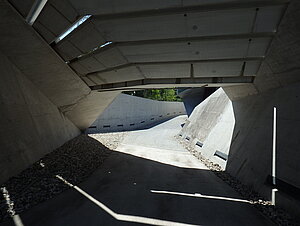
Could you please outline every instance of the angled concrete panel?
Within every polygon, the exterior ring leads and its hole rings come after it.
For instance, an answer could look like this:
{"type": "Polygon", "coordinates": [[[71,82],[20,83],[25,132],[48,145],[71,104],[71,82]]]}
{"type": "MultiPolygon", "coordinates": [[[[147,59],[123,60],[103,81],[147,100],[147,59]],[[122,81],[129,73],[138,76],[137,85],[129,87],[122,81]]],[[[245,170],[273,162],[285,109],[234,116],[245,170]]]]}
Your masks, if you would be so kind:
{"type": "MultiPolygon", "coordinates": [[[[72,22],[76,21],[70,21],[62,14],[48,2],[43,9],[40,14],[36,21],[40,23],[45,27],[52,33],[57,37],[64,31],[69,27],[71,26],[72,22]]],[[[42,30],[38,32],[43,36],[42,30]]]]}
{"type": "Polygon", "coordinates": [[[120,20],[105,21],[94,19],[93,20],[99,31],[103,32],[104,36],[107,40],[115,41],[138,40],[147,39],[176,37],[189,36],[196,36],[213,35],[228,34],[247,33],[251,31],[252,24],[255,13],[255,9],[246,9],[244,10],[229,10],[214,12],[192,13],[187,15],[181,14],[150,17],[124,19],[120,20]]]}
{"type": "MultiPolygon", "coordinates": [[[[105,69],[105,66],[99,61],[95,58],[93,57],[88,57],[90,58],[85,58],[77,62],[73,62],[76,64],[76,63],[80,63],[83,67],[87,69],[87,70],[84,74],[90,73],[92,72],[99,71],[105,69]]],[[[73,64],[72,62],[71,67],[73,64]]]]}
{"type": "Polygon", "coordinates": [[[118,69],[111,71],[98,73],[94,75],[88,76],[90,78],[94,80],[93,78],[97,77],[104,82],[99,84],[103,84],[108,83],[122,82],[140,79],[142,79],[144,78],[139,70],[134,66],[131,66],[129,67],[118,69]]]}
{"type": "Polygon", "coordinates": [[[147,79],[148,78],[175,78],[190,77],[190,64],[170,64],[168,65],[143,65],[139,66],[139,67],[147,79]]]}
{"type": "Polygon", "coordinates": [[[21,0],[23,1],[15,0],[9,0],[9,1],[20,13],[25,19],[28,14],[35,1],[36,0],[21,0]]]}
{"type": "Polygon", "coordinates": [[[278,30],[277,29],[277,27],[280,21],[284,11],[286,7],[285,5],[283,5],[279,6],[265,7],[259,8],[256,19],[254,30],[254,32],[259,32],[272,29],[274,31],[278,30]]]}
{"type": "MultiPolygon", "coordinates": [[[[100,0],[102,1],[94,0],[81,1],[79,0],[69,0],[77,11],[82,15],[89,13],[96,15],[122,13],[132,12],[144,10],[160,9],[177,7],[188,6],[199,6],[212,5],[226,3],[230,4],[235,3],[237,2],[233,0],[186,0],[182,1],[178,0],[167,0],[163,1],[157,0],[148,1],[134,0],[113,0],[115,1],[107,0],[100,0]]],[[[254,2],[258,2],[255,0],[247,0],[248,3],[254,2]]]]}
{"type": "Polygon", "coordinates": [[[65,60],[70,60],[77,57],[79,55],[73,49],[74,47],[79,50],[80,54],[81,54],[89,52],[93,49],[105,43],[106,41],[95,27],[93,23],[89,20],[86,21],[73,32],[64,39],[58,43],[55,47],[55,48],[60,55],[61,53],[65,60]],[[73,47],[72,46],[70,50],[70,45],[65,45],[62,43],[67,42],[68,42],[72,43],[73,47]]]}
{"type": "Polygon", "coordinates": [[[243,64],[242,60],[237,62],[217,62],[199,63],[195,63],[194,66],[194,76],[197,77],[209,77],[224,76],[228,76],[230,77],[235,76],[239,76],[240,75],[242,68],[243,64]]]}
{"type": "Polygon", "coordinates": [[[24,75],[36,85],[56,106],[61,107],[67,105],[76,104],[77,101],[90,92],[90,89],[86,85],[58,56],[51,48],[24,20],[6,1],[1,1],[0,4],[0,31],[1,35],[0,44],[0,50],[22,71],[24,75]]]}
{"type": "Polygon", "coordinates": [[[119,48],[111,48],[113,49],[109,49],[98,54],[95,54],[94,57],[104,65],[106,66],[104,67],[113,67],[118,66],[124,64],[128,63],[127,62],[126,58],[124,57],[118,49],[119,48]]]}
{"type": "Polygon", "coordinates": [[[199,41],[190,41],[174,43],[162,44],[151,44],[141,45],[123,46],[119,47],[122,52],[129,62],[157,61],[176,60],[194,60],[209,59],[232,58],[240,58],[250,56],[264,56],[267,48],[271,39],[269,38],[256,38],[252,39],[249,44],[249,38],[245,39],[223,40],[199,41]],[[247,50],[249,47],[248,53],[247,55],[247,50]]]}
{"type": "Polygon", "coordinates": [[[120,92],[118,91],[111,92],[101,93],[94,91],[92,93],[80,101],[79,102],[72,110],[65,113],[68,118],[80,129],[83,130],[90,126],[95,120],[105,109],[114,99],[114,98],[120,94],[120,92]]]}

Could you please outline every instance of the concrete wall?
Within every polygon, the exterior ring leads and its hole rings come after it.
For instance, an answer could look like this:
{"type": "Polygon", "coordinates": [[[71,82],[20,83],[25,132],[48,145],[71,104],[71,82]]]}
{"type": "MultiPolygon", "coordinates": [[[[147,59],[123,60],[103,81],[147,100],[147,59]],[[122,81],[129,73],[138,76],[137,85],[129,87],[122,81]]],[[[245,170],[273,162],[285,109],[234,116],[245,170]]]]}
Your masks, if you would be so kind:
{"type": "Polygon", "coordinates": [[[287,183],[284,189],[280,187],[277,193],[277,204],[282,207],[286,208],[300,218],[300,201],[293,189],[300,191],[300,167],[299,163],[300,155],[300,141],[299,137],[300,131],[300,84],[296,84],[273,90],[257,95],[241,99],[233,102],[233,105],[236,122],[227,168],[228,172],[245,183],[254,187],[254,189],[267,198],[271,199],[271,187],[266,185],[267,176],[271,175],[272,159],[272,155],[273,107],[276,107],[278,112],[277,125],[277,178],[287,183]],[[287,187],[294,186],[294,189],[287,187]]]}
{"type": "MultiPolygon", "coordinates": [[[[265,60],[262,64],[253,85],[248,85],[223,88],[232,101],[233,110],[235,119],[235,125],[226,169],[231,175],[236,177],[244,183],[252,187],[267,199],[271,200],[271,187],[266,179],[271,175],[272,159],[272,123],[273,107],[276,107],[278,112],[277,125],[277,165],[276,169],[277,187],[279,191],[276,194],[276,205],[287,210],[300,220],[300,167],[299,163],[300,155],[300,142],[299,138],[300,130],[300,86],[299,82],[300,42],[300,1],[291,1],[279,27],[278,32],[271,45],[265,60]]],[[[204,150],[204,154],[212,160],[215,159],[207,155],[204,150]]],[[[220,139],[214,140],[217,144],[220,139]]]]}
{"type": "Polygon", "coordinates": [[[277,205],[285,208],[299,218],[300,208],[299,193],[300,195],[300,169],[299,165],[300,153],[299,143],[300,125],[300,102],[299,98],[300,94],[300,71],[299,67],[300,57],[300,1],[292,0],[289,5],[278,29],[278,32],[271,45],[265,60],[262,64],[252,87],[248,86],[239,87],[223,88],[233,101],[233,105],[236,122],[227,168],[228,172],[239,179],[244,183],[249,185],[266,197],[270,198],[271,192],[271,188],[266,186],[266,177],[271,174],[272,142],[272,122],[273,106],[277,107],[278,113],[277,154],[277,177],[284,182],[277,195],[277,205]]]}
{"type": "Polygon", "coordinates": [[[207,158],[220,165],[224,170],[227,162],[223,157],[228,155],[235,121],[232,104],[230,100],[224,92],[222,88],[220,88],[207,98],[196,107],[188,119],[180,133],[181,137],[186,140],[191,148],[199,152],[207,158]]]}
{"type": "Polygon", "coordinates": [[[276,178],[281,181],[277,183],[278,192],[276,194],[276,205],[287,210],[300,220],[300,174],[299,176],[300,168],[299,162],[300,156],[300,141],[299,137],[300,131],[300,83],[268,91],[237,100],[231,101],[221,88],[196,107],[180,133],[182,138],[186,140],[191,148],[202,153],[205,157],[218,164],[229,173],[258,192],[267,200],[271,200],[271,186],[268,180],[272,174],[272,159],[273,107],[277,107],[277,133],[276,178]],[[229,157],[227,161],[215,155],[217,150],[225,155],[220,156],[229,157]],[[202,148],[195,144],[197,141],[203,143],[202,148]]]}
{"type": "Polygon", "coordinates": [[[0,184],[10,177],[16,174],[44,155],[58,147],[68,140],[76,136],[80,133],[79,129],[61,113],[55,105],[42,93],[37,89],[35,85],[22,74],[18,68],[16,68],[0,51],[0,75],[1,79],[0,86],[0,126],[1,124],[0,139],[1,146],[0,153],[0,184]]]}
{"type": "Polygon", "coordinates": [[[124,94],[120,94],[109,106],[95,121],[90,127],[87,131],[88,133],[105,132],[118,131],[131,130],[143,127],[160,121],[178,115],[185,114],[184,106],[182,102],[173,102],[157,101],[128,95],[124,94]]]}

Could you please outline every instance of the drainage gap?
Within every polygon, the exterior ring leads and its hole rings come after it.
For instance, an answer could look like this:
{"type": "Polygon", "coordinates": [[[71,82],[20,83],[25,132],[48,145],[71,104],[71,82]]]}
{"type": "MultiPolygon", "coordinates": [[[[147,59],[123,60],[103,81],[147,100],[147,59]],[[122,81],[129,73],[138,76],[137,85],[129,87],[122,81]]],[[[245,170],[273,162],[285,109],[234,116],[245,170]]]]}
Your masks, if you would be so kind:
{"type": "Polygon", "coordinates": [[[228,155],[217,150],[214,154],[214,156],[216,156],[226,161],[227,161],[228,157],[228,155]]]}
{"type": "Polygon", "coordinates": [[[203,143],[202,143],[198,141],[197,141],[195,145],[201,147],[202,148],[203,147],[203,143]]]}
{"type": "Polygon", "coordinates": [[[65,31],[54,40],[56,41],[54,41],[56,44],[62,40],[72,32],[76,29],[88,19],[92,16],[90,15],[86,15],[84,16],[79,19],[74,23],[65,31]]]}

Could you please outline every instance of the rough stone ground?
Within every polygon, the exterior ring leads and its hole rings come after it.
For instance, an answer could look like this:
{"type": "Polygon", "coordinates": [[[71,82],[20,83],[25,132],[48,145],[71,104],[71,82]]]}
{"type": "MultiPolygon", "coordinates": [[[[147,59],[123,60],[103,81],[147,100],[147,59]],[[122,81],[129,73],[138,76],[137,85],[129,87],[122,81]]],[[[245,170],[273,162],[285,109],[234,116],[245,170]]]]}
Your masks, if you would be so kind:
{"type": "Polygon", "coordinates": [[[264,201],[264,198],[262,197],[250,187],[243,184],[237,179],[221,169],[222,167],[205,158],[201,153],[202,152],[197,151],[189,146],[187,142],[179,136],[176,136],[176,138],[180,144],[184,146],[187,150],[202,162],[212,171],[220,178],[246,199],[252,201],[256,208],[260,210],[263,214],[271,219],[275,223],[279,225],[289,226],[294,225],[298,226],[299,224],[287,213],[283,209],[273,206],[270,201],[264,201]]]}
{"type": "Polygon", "coordinates": [[[0,186],[0,222],[14,214],[18,214],[32,207],[53,197],[69,188],[69,187],[60,181],[54,176],[61,175],[73,184],[78,184],[83,181],[100,166],[109,155],[118,145],[125,135],[127,133],[105,133],[107,134],[81,135],[69,141],[54,151],[48,154],[15,177],[10,178],[8,181],[0,186]],[[9,204],[7,197],[10,199],[9,204]]]}

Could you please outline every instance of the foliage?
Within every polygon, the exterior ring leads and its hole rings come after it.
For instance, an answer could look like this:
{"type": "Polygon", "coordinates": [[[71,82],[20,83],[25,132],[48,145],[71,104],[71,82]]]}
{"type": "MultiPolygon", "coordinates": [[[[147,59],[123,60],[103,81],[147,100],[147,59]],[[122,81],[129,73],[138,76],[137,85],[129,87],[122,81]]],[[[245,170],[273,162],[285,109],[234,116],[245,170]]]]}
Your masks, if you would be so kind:
{"type": "Polygon", "coordinates": [[[177,89],[145,89],[147,90],[131,91],[125,91],[124,93],[135,96],[137,96],[150,99],[162,101],[182,101],[181,98],[177,96],[177,89]]]}

